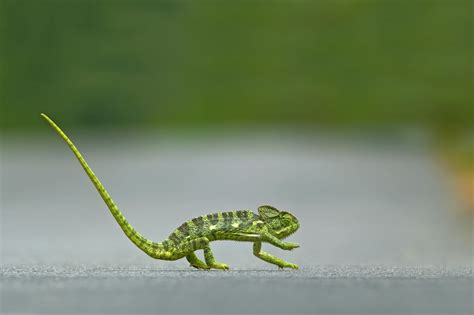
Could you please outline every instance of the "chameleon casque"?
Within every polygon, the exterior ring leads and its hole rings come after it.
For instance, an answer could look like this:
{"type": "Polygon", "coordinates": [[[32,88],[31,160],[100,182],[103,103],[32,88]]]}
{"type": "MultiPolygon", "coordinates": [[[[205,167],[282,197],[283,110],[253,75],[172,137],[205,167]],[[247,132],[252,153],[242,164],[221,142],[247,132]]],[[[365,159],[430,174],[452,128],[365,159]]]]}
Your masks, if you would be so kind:
{"type": "Polygon", "coordinates": [[[152,258],[163,260],[176,260],[185,257],[192,267],[199,269],[218,269],[229,270],[228,265],[215,261],[209,242],[220,240],[227,240],[253,242],[253,254],[266,262],[276,265],[281,268],[289,268],[298,269],[297,265],[283,260],[261,250],[263,242],[271,244],[284,250],[291,250],[300,246],[295,243],[281,241],[293,233],[300,227],[297,218],[288,212],[279,210],[271,206],[265,205],[258,208],[258,214],[248,210],[244,210],[214,213],[197,217],[185,222],[171,233],[168,238],[159,243],[149,240],[136,231],[128,222],[74,144],[60,128],[45,114],[40,114],[64,140],[73,152],[112,214],[127,237],[140,249],[152,258]],[[205,262],[201,261],[194,253],[198,250],[203,250],[205,262]]]}

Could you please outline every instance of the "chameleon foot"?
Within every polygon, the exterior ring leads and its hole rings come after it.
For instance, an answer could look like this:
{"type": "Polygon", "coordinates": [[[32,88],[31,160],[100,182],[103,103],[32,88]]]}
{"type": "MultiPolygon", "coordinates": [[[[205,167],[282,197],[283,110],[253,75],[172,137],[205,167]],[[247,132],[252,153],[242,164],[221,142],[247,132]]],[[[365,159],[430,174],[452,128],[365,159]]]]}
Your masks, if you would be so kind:
{"type": "Polygon", "coordinates": [[[299,269],[299,266],[295,264],[291,263],[285,263],[287,264],[279,265],[279,269],[289,268],[294,269],[299,269]]]}
{"type": "Polygon", "coordinates": [[[216,262],[208,266],[212,269],[218,269],[225,270],[229,270],[229,266],[228,265],[223,263],[218,263],[216,262]]]}

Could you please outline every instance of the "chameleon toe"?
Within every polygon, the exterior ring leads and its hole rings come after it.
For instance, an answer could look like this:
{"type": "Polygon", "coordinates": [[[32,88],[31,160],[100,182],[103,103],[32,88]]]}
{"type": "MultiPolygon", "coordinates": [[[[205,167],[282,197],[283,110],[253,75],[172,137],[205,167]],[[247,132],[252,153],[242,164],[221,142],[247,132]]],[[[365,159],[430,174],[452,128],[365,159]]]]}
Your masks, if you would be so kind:
{"type": "Polygon", "coordinates": [[[227,264],[219,263],[215,263],[211,265],[210,268],[215,269],[225,270],[229,270],[230,269],[228,265],[227,264]]]}

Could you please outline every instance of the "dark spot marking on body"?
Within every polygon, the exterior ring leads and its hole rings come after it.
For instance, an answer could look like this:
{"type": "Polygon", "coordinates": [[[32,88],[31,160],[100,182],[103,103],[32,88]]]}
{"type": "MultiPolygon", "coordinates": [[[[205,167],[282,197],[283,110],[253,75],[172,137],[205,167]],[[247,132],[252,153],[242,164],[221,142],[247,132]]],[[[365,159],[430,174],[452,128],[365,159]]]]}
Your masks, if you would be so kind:
{"type": "Polygon", "coordinates": [[[216,225],[218,223],[219,219],[218,213],[214,213],[213,215],[212,213],[212,219],[210,219],[210,221],[212,225],[216,225]]]}
{"type": "Polygon", "coordinates": [[[246,211],[239,210],[236,214],[239,219],[243,221],[246,221],[248,219],[246,211]]]}
{"type": "Polygon", "coordinates": [[[141,237],[140,237],[139,241],[140,241],[139,247],[141,248],[145,247],[145,246],[147,243],[145,238],[141,237]]]}
{"type": "Polygon", "coordinates": [[[193,223],[196,227],[198,231],[202,230],[204,224],[204,220],[202,216],[198,216],[200,217],[194,218],[192,220],[193,223]]]}
{"type": "Polygon", "coordinates": [[[227,226],[231,225],[233,218],[233,213],[231,212],[225,212],[223,213],[224,225],[227,226]]]}
{"type": "Polygon", "coordinates": [[[187,234],[188,236],[189,230],[189,226],[187,222],[183,223],[180,227],[179,225],[178,229],[182,234],[186,236],[187,234]]]}
{"type": "Polygon", "coordinates": [[[173,232],[169,237],[169,238],[173,243],[177,245],[178,244],[180,243],[180,238],[173,232]]]}
{"type": "Polygon", "coordinates": [[[221,229],[225,229],[226,230],[229,225],[229,222],[227,218],[228,216],[227,217],[227,212],[223,212],[222,215],[222,224],[221,229]]]}
{"type": "Polygon", "coordinates": [[[130,239],[131,238],[134,237],[137,233],[138,232],[134,229],[132,229],[129,234],[130,239]]]}

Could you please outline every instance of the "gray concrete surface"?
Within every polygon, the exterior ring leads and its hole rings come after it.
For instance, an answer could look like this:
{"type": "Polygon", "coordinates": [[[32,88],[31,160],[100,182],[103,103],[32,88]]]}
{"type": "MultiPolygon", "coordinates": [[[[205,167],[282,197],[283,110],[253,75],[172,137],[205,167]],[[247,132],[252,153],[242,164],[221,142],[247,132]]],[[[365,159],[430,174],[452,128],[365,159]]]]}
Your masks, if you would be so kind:
{"type": "Polygon", "coordinates": [[[65,145],[52,133],[48,137],[4,139],[1,154],[2,177],[1,196],[1,312],[8,313],[299,313],[365,314],[400,313],[451,314],[472,312],[472,219],[461,212],[453,197],[448,178],[433,159],[430,151],[418,144],[394,139],[314,138],[296,133],[274,134],[269,132],[236,135],[222,133],[218,136],[183,135],[176,137],[161,133],[149,135],[128,133],[92,135],[77,132],[71,135],[128,219],[145,236],[158,241],[164,238],[178,225],[189,218],[214,211],[238,209],[253,209],[267,203],[292,211],[301,221],[301,229],[290,238],[302,247],[288,253],[265,245],[265,250],[302,266],[300,271],[280,271],[254,257],[250,244],[222,242],[212,244],[217,260],[230,264],[231,272],[201,272],[190,270],[185,261],[170,262],[154,261],[136,249],[124,236],[65,145]]]}
{"type": "Polygon", "coordinates": [[[297,271],[261,270],[236,270],[228,272],[213,271],[205,272],[190,270],[167,270],[141,266],[90,267],[80,266],[71,267],[57,266],[42,267],[11,267],[1,269],[2,311],[6,313],[113,313],[141,314],[146,313],[184,313],[235,314],[243,313],[272,314],[320,313],[347,314],[470,314],[472,310],[472,270],[467,269],[419,268],[389,268],[385,267],[331,266],[305,267],[297,271]]]}

